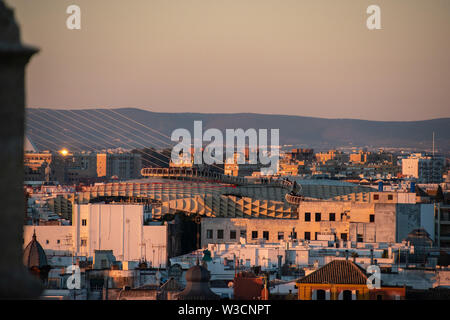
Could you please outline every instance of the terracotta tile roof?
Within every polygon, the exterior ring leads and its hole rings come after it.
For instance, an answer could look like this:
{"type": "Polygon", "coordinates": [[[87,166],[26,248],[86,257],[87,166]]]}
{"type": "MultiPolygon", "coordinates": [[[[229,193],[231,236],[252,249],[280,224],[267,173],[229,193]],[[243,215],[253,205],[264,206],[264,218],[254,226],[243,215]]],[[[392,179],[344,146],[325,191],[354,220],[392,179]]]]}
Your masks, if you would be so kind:
{"type": "Polygon", "coordinates": [[[317,270],[305,277],[297,281],[297,283],[319,283],[342,284],[366,284],[367,280],[367,276],[364,270],[353,262],[345,260],[334,260],[317,270]]]}

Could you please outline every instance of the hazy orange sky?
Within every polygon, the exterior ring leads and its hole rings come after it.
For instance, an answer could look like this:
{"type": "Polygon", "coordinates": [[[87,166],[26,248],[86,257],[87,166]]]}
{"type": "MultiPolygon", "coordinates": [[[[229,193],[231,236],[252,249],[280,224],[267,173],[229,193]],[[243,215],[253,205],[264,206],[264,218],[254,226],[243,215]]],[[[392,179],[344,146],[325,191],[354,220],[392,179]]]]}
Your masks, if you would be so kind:
{"type": "Polygon", "coordinates": [[[22,41],[40,48],[40,53],[33,58],[27,69],[27,106],[32,107],[69,108],[114,107],[140,107],[159,112],[250,112],[284,114],[336,118],[355,118],[375,120],[418,120],[450,116],[450,0],[444,0],[200,0],[5,0],[14,10],[22,29],[22,41]],[[66,29],[66,7],[72,4],[80,5],[82,14],[82,30],[66,29]],[[366,7],[371,4],[380,5],[382,30],[369,31],[366,27],[366,7]]]}

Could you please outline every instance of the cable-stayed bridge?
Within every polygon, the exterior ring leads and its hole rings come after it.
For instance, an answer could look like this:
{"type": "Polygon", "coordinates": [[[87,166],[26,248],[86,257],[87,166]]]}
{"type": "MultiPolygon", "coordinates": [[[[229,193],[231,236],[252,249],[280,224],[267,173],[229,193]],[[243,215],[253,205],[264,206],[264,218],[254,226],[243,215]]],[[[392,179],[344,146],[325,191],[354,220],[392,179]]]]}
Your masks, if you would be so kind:
{"type": "Polygon", "coordinates": [[[161,148],[171,148],[173,144],[169,136],[151,126],[132,119],[125,114],[110,110],[92,110],[88,113],[81,110],[55,110],[37,109],[32,111],[33,116],[29,118],[28,127],[41,147],[50,150],[59,150],[63,141],[75,151],[99,151],[109,148],[125,147],[131,149],[139,147],[144,148],[142,152],[144,165],[151,167],[142,169],[142,174],[146,179],[123,182],[100,184],[83,188],[81,192],[71,195],[76,202],[85,203],[104,200],[109,201],[133,201],[151,203],[152,215],[156,218],[179,211],[192,215],[198,215],[214,217],[256,217],[279,218],[294,218],[298,215],[294,206],[285,200],[287,194],[292,188],[291,184],[285,180],[248,179],[223,175],[223,168],[212,166],[212,170],[203,170],[183,168],[161,168],[158,164],[163,160],[168,167],[171,160],[168,155],[155,150],[150,153],[144,150],[150,146],[161,148]],[[94,147],[91,141],[95,141],[100,144],[94,147]]]}

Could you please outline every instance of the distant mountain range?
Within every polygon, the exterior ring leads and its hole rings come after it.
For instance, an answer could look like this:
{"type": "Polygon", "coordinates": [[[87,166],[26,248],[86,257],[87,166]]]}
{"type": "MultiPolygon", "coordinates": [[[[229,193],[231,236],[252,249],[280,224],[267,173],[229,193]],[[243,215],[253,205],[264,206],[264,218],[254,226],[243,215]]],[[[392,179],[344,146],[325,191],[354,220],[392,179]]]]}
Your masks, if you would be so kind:
{"type": "Polygon", "coordinates": [[[233,114],[175,113],[160,113],[134,108],[68,110],[58,109],[28,108],[26,116],[26,135],[41,150],[49,149],[56,150],[65,147],[75,151],[80,149],[129,148],[155,147],[159,148],[171,146],[170,136],[173,130],[179,128],[186,128],[193,134],[193,120],[203,120],[203,130],[210,128],[217,128],[223,131],[227,128],[257,129],[264,128],[268,129],[280,128],[280,144],[314,148],[318,150],[336,147],[401,147],[422,150],[432,149],[432,132],[435,131],[435,146],[441,152],[450,152],[450,118],[443,118],[420,121],[372,121],[349,119],[331,119],[283,115],[274,115],[243,113],[233,114]]]}

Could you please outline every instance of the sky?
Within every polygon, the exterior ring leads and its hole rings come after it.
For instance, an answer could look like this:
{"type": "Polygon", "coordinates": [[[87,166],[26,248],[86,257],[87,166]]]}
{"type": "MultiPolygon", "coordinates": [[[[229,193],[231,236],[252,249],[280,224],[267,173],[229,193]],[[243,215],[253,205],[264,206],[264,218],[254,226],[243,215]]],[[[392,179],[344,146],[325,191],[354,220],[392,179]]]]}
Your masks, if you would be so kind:
{"type": "Polygon", "coordinates": [[[137,107],[157,112],[187,112],[226,113],[245,112],[310,116],[315,117],[399,121],[422,120],[450,116],[450,0],[166,0],[5,0],[14,9],[21,28],[23,42],[38,47],[40,51],[27,66],[27,107],[37,107],[75,109],[105,107],[137,107]],[[373,3],[381,7],[381,30],[370,30],[366,27],[367,7],[373,3]],[[68,30],[66,8],[73,3],[81,7],[81,30],[68,30]]]}

